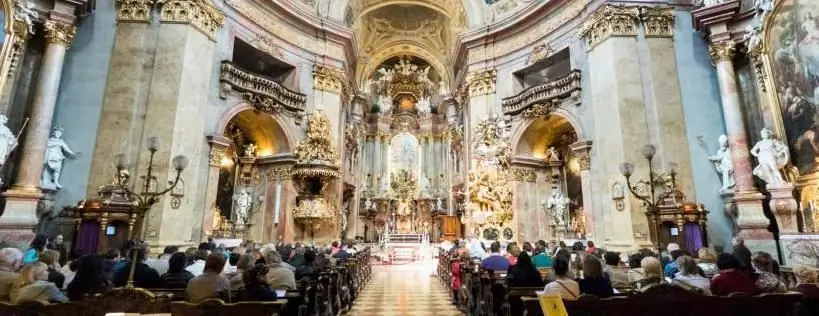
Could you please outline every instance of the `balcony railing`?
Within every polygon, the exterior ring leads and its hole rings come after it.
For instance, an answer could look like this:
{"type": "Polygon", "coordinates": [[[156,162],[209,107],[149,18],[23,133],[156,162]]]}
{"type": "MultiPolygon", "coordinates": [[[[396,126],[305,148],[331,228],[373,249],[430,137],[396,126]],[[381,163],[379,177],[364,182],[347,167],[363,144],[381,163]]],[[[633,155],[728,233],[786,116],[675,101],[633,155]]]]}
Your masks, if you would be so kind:
{"type": "Polygon", "coordinates": [[[551,81],[542,83],[531,87],[514,96],[509,97],[502,99],[502,110],[505,115],[515,115],[522,112],[535,104],[546,103],[553,100],[560,99],[579,94],[581,87],[581,74],[579,70],[572,70],[568,75],[551,81]]]}
{"type": "Polygon", "coordinates": [[[245,93],[245,98],[255,103],[262,103],[253,105],[263,110],[279,109],[283,108],[292,112],[301,112],[306,110],[306,95],[296,91],[291,90],[272,80],[263,76],[249,72],[238,67],[229,61],[223,61],[221,67],[220,81],[223,85],[227,84],[234,90],[245,93]]]}

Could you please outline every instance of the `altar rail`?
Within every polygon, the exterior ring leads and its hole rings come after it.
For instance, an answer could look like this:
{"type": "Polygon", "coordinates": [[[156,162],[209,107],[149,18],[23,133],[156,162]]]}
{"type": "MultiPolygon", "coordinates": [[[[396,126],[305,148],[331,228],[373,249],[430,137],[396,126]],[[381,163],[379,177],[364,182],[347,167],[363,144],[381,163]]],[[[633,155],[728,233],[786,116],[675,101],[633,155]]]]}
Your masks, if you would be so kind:
{"type": "Polygon", "coordinates": [[[385,240],[387,244],[421,244],[428,243],[428,237],[423,234],[400,234],[393,233],[385,235],[385,240]]]}

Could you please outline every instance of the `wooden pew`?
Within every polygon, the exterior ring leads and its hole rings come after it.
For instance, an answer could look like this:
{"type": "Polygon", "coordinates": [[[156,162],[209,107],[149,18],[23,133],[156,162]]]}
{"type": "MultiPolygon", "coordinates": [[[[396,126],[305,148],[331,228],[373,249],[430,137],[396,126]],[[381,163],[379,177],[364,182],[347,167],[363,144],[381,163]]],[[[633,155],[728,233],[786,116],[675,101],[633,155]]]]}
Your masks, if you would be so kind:
{"type": "Polygon", "coordinates": [[[247,302],[227,303],[219,299],[209,299],[196,304],[188,302],[171,302],[171,314],[174,316],[234,316],[238,315],[245,316],[261,316],[282,315],[287,301],[283,299],[269,302],[247,302]]]}

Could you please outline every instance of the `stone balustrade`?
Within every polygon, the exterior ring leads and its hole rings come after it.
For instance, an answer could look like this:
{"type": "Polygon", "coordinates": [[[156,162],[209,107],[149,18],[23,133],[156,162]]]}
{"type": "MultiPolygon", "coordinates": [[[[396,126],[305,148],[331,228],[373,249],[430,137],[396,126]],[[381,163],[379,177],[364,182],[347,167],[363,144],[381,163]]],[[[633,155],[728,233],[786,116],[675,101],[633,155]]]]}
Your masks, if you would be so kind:
{"type": "Polygon", "coordinates": [[[228,91],[232,90],[243,92],[243,98],[252,103],[256,107],[264,111],[277,113],[283,109],[292,112],[303,112],[306,108],[306,95],[296,91],[287,88],[275,81],[258,74],[253,73],[240,68],[229,61],[223,61],[221,66],[220,81],[222,88],[220,96],[225,99],[228,91]]]}
{"type": "Polygon", "coordinates": [[[572,96],[578,96],[581,89],[581,72],[578,70],[572,70],[568,75],[530,87],[515,96],[507,97],[502,100],[502,110],[505,115],[515,115],[522,112],[536,104],[547,103],[554,100],[565,98],[572,96]]]}

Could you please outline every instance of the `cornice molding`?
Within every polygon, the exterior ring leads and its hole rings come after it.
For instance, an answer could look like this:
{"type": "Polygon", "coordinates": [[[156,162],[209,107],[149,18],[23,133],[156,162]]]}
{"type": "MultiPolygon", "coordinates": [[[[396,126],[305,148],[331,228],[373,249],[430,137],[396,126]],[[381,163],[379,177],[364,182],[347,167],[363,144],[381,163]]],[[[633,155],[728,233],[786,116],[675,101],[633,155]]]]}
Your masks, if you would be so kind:
{"type": "Polygon", "coordinates": [[[620,4],[606,4],[594,12],[583,24],[578,34],[586,40],[587,49],[591,50],[594,46],[611,37],[629,37],[637,35],[637,28],[640,21],[640,9],[636,6],[627,6],[620,4]]]}

